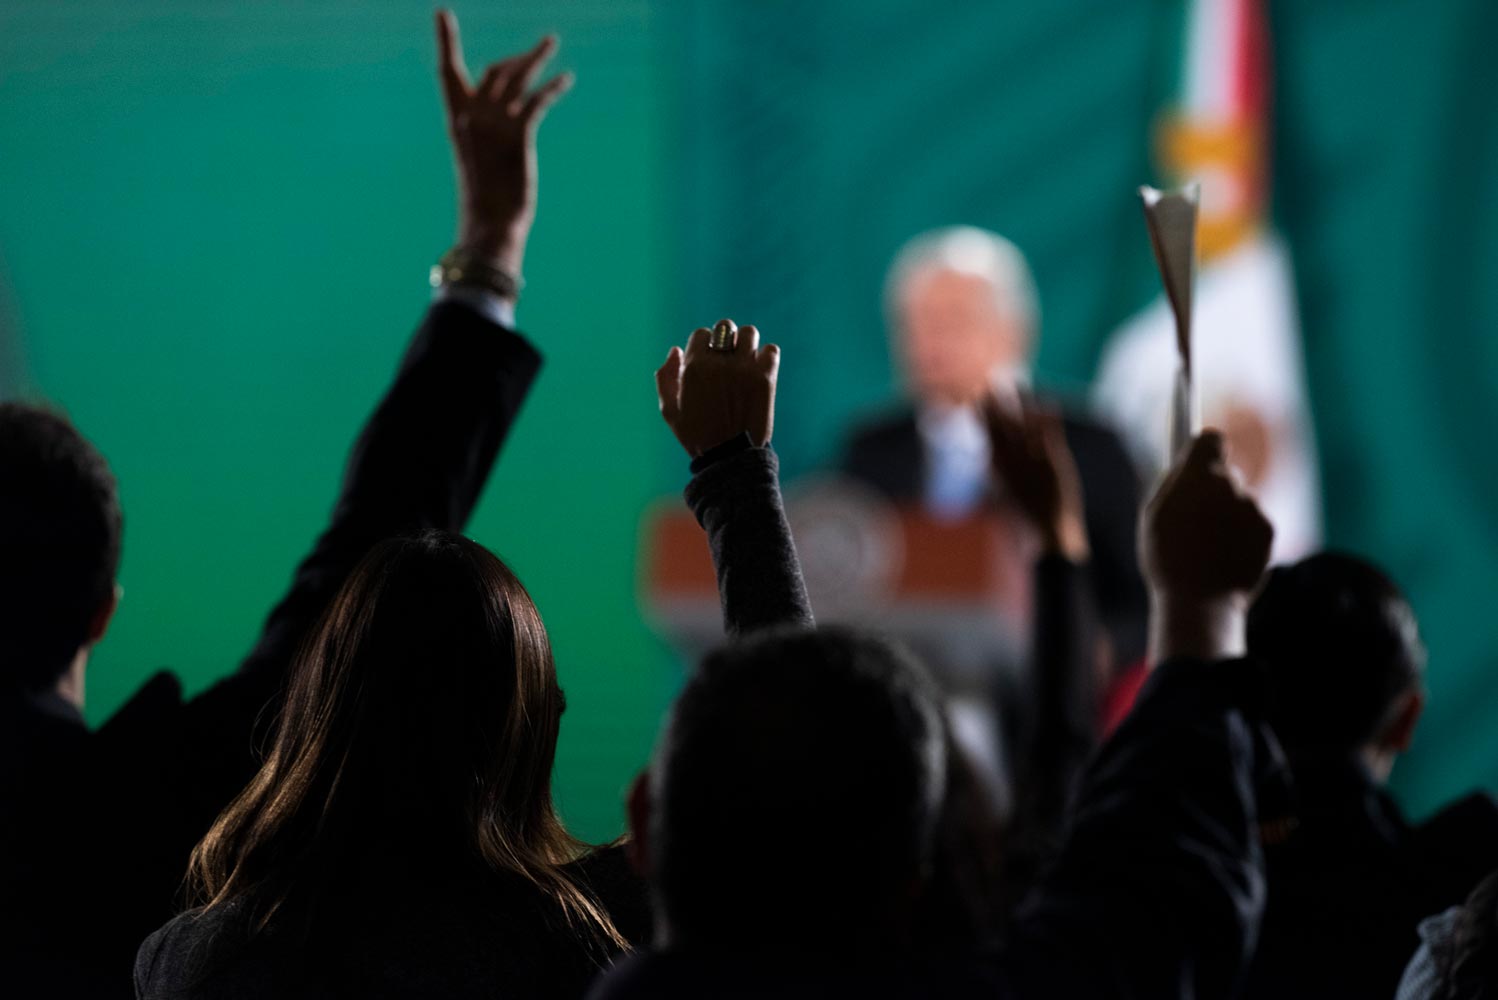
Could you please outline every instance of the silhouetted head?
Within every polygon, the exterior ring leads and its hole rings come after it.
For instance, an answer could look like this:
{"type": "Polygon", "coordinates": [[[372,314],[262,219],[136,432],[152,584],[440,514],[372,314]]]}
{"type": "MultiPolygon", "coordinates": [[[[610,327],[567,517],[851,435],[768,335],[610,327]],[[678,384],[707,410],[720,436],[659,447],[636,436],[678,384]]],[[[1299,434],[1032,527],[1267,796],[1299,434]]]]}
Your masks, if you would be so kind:
{"type": "Polygon", "coordinates": [[[39,692],[56,686],[80,651],[101,637],[114,606],[116,576],[121,555],[122,517],[114,478],[100,453],[64,418],[34,407],[10,403],[0,405],[0,672],[0,682],[39,692]]]}
{"type": "Polygon", "coordinates": [[[1247,641],[1249,653],[1265,662],[1274,681],[1273,727],[1288,750],[1342,753],[1370,749],[1395,753],[1407,747],[1422,705],[1421,684],[1425,655],[1412,608],[1393,581],[1371,563],[1349,555],[1327,552],[1272,570],[1249,612],[1247,641]]]}
{"type": "Polygon", "coordinates": [[[906,934],[914,901],[927,873],[934,828],[943,800],[945,733],[933,688],[917,664],[883,641],[840,630],[773,632],[712,653],[688,683],[670,713],[648,780],[639,783],[631,802],[631,824],[655,893],[660,932],[670,948],[729,949],[773,935],[778,952],[826,953],[854,947],[885,947],[906,934]]]}
{"type": "Polygon", "coordinates": [[[434,532],[378,544],[352,573],[297,657],[273,747],[255,779],[222,816],[195,852],[192,875],[209,906],[239,899],[261,927],[284,907],[300,915],[332,904],[318,897],[369,857],[410,860],[442,870],[487,870],[519,876],[549,896],[585,931],[613,941],[613,927],[591,896],[561,870],[578,856],[580,845],[566,833],[553,807],[550,778],[564,704],[542,618],[518,579],[488,550],[458,535],[434,532]]]}
{"type": "Polygon", "coordinates": [[[975,404],[999,382],[1026,367],[1033,349],[1039,309],[1034,281],[1024,256],[1012,243],[995,233],[969,226],[955,226],[922,233],[902,247],[891,266],[885,289],[886,310],[909,391],[921,402],[954,406],[975,404]]]}

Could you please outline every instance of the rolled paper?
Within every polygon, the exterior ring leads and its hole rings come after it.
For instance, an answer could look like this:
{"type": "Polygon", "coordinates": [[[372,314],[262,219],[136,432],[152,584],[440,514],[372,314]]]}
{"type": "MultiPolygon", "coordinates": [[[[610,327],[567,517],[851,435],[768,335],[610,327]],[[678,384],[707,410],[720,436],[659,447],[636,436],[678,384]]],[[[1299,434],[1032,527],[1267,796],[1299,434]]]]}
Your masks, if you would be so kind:
{"type": "Polygon", "coordinates": [[[1178,367],[1174,385],[1168,433],[1172,460],[1178,458],[1190,445],[1193,439],[1199,432],[1201,423],[1198,398],[1193,381],[1184,367],[1178,367]]]}
{"type": "Polygon", "coordinates": [[[1175,320],[1178,359],[1169,432],[1172,458],[1180,454],[1200,430],[1200,409],[1192,372],[1192,305],[1196,267],[1196,233],[1200,188],[1196,183],[1168,193],[1145,185],[1139,189],[1147,227],[1162,283],[1175,320]]]}

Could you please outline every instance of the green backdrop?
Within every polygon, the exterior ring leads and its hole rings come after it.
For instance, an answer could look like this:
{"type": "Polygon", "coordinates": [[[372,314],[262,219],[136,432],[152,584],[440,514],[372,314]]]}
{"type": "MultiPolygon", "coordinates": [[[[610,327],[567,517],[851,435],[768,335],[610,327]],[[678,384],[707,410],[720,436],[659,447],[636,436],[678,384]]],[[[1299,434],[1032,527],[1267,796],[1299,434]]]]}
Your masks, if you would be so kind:
{"type": "MultiPolygon", "coordinates": [[[[388,379],[429,295],[425,270],[453,238],[452,178],[437,89],[429,5],[417,3],[4,2],[0,22],[0,253],[31,388],[62,405],[114,463],[126,511],[123,606],[90,671],[89,718],[100,721],[151,671],[170,665],[195,689],[233,667],[328,513],[347,446],[388,379]]],[[[528,261],[530,283],[519,316],[548,361],[472,524],[472,534],[508,559],[533,593],[551,630],[569,705],[559,763],[561,805],[581,834],[602,840],[621,831],[620,795],[647,752],[675,670],[633,611],[635,525],[640,508],[678,474],[656,425],[652,369],[681,320],[665,306],[670,268],[659,207],[666,198],[657,11],[648,2],[476,3],[460,13],[471,67],[526,45],[548,29],[565,36],[559,65],[577,70],[580,84],[544,125],[542,202],[528,261]]]]}
{"type": "MultiPolygon", "coordinates": [[[[684,464],[656,417],[650,375],[671,340],[723,313],[757,323],[786,349],[777,444],[792,476],[812,471],[833,454],[846,421],[892,393],[878,298],[884,263],[903,237],[928,225],[968,220],[1006,231],[1031,254],[1045,306],[1040,379],[1066,392],[1083,390],[1106,332],[1155,292],[1132,186],[1151,177],[1149,128],[1177,82],[1183,5],[1176,0],[915,4],[893,0],[521,0],[459,7],[471,67],[556,29],[579,85],[544,125],[542,196],[521,320],[549,361],[484,500],[472,533],[514,564],[547,616],[569,700],[558,772],[562,808],[581,834],[599,840],[620,832],[619,795],[645,754],[678,668],[640,623],[635,602],[635,523],[646,500],[682,485],[684,464]]],[[[232,3],[8,0],[0,6],[0,324],[0,390],[42,395],[63,405],[114,462],[126,505],[125,605],[90,674],[90,718],[101,719],[150,671],[170,665],[196,688],[232,667],[328,510],[343,454],[424,306],[424,269],[451,237],[451,182],[434,81],[428,4],[410,2],[232,3]]],[[[1295,250],[1331,540],[1384,561],[1411,591],[1430,637],[1432,710],[1414,752],[1395,777],[1417,811],[1475,783],[1498,784],[1498,672],[1487,611],[1498,552],[1498,474],[1485,449],[1495,414],[1498,245],[1498,68],[1482,47],[1498,34],[1498,8],[1484,0],[1284,0],[1271,5],[1278,44],[1277,215],[1295,250]]]]}

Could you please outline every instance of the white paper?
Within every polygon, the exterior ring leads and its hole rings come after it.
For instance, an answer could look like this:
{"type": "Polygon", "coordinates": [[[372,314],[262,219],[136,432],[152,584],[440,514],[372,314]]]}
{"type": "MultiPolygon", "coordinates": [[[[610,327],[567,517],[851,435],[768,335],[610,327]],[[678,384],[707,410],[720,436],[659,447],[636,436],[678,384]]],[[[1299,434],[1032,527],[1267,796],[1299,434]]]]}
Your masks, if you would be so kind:
{"type": "Polygon", "coordinates": [[[1139,189],[1151,243],[1166,295],[1175,320],[1178,363],[1169,430],[1170,452],[1173,458],[1180,455],[1200,430],[1200,407],[1192,372],[1192,304],[1196,271],[1196,232],[1200,187],[1193,184],[1176,191],[1163,191],[1147,186],[1139,189]]]}

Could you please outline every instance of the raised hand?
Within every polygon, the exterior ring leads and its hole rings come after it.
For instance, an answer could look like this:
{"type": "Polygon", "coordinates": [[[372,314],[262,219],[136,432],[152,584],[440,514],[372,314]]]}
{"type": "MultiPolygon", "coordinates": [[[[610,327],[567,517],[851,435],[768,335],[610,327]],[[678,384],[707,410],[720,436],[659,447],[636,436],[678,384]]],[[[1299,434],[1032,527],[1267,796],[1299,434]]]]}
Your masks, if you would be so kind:
{"type": "Polygon", "coordinates": [[[1153,625],[1157,655],[1185,654],[1206,657],[1235,655],[1243,650],[1242,619],[1251,595],[1267,569],[1274,530],[1252,498],[1244,491],[1225,461],[1223,435],[1208,430],[1195,439],[1182,460],[1170,471],[1146,509],[1141,542],[1141,563],[1153,596],[1153,625]]]}
{"type": "Polygon", "coordinates": [[[709,346],[713,332],[701,327],[690,336],[686,349],[672,347],[664,364],[655,373],[661,414],[689,455],[694,458],[746,432],[755,446],[768,443],[773,431],[775,390],[780,354],[777,345],[759,346],[759,333],[753,326],[735,327],[731,320],[722,320],[717,326],[732,341],[732,349],[715,349],[709,346]]]}
{"type": "Polygon", "coordinates": [[[448,11],[436,13],[440,77],[457,172],[459,199],[458,246],[487,258],[517,277],[521,272],[525,244],[535,214],[537,191],[536,128],[552,104],[573,85],[571,73],[554,76],[538,88],[531,88],[558,44],[554,35],[542,39],[532,50],[490,65],[476,83],[471,84],[464,65],[455,17],[448,11]]]}
{"type": "Polygon", "coordinates": [[[991,393],[979,407],[988,433],[992,465],[1000,487],[1040,535],[1044,547],[1076,563],[1086,562],[1089,552],[1080,479],[1057,412],[1025,401],[1017,415],[991,393]]]}

